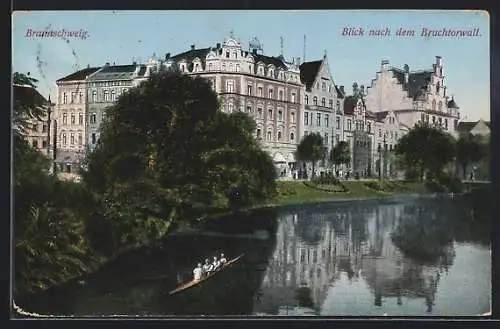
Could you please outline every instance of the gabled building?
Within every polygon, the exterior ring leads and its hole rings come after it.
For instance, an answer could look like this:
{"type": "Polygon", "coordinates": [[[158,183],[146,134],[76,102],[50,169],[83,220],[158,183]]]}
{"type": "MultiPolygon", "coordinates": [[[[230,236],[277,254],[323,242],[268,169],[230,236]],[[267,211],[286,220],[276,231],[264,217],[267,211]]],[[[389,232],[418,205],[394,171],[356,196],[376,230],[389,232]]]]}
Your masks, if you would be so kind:
{"type": "MultiPolygon", "coordinates": [[[[305,62],[300,65],[300,78],[305,87],[303,121],[303,134],[301,138],[306,135],[312,133],[317,133],[321,135],[328,154],[331,149],[342,139],[342,131],[341,127],[343,102],[343,92],[335,84],[329,66],[326,53],[323,59],[309,62],[305,62]]],[[[326,160],[320,161],[318,171],[324,171],[331,168],[326,160]]],[[[305,163],[303,169],[307,169],[305,163]]]]}
{"type": "Polygon", "coordinates": [[[280,177],[290,176],[296,162],[294,156],[301,129],[299,117],[301,110],[301,100],[303,96],[303,87],[300,80],[300,73],[297,61],[288,62],[281,56],[275,57],[264,55],[260,44],[257,39],[251,41],[248,49],[244,49],[240,42],[230,37],[225,42],[199,49],[192,45],[189,50],[173,56],[167,53],[164,65],[168,68],[177,67],[183,74],[202,76],[209,80],[221,103],[221,110],[227,113],[239,111],[248,113],[255,121],[257,125],[255,135],[261,142],[263,147],[273,158],[280,177]]]}
{"type": "Polygon", "coordinates": [[[453,97],[449,98],[444,81],[445,77],[443,64],[441,56],[436,56],[436,60],[431,69],[411,71],[408,65],[401,69],[389,66],[389,60],[382,60],[381,70],[376,74],[376,78],[372,80],[371,86],[367,88],[366,101],[367,108],[372,112],[393,111],[402,125],[411,128],[418,122],[426,122],[440,126],[443,130],[456,136],[458,124],[460,117],[459,109],[453,97]]]}
{"type": "Polygon", "coordinates": [[[466,121],[459,122],[458,127],[458,131],[459,135],[467,134],[469,133],[473,135],[478,136],[477,135],[486,137],[491,135],[491,133],[490,122],[485,121],[481,119],[480,120],[473,122],[464,122],[466,121]]]}

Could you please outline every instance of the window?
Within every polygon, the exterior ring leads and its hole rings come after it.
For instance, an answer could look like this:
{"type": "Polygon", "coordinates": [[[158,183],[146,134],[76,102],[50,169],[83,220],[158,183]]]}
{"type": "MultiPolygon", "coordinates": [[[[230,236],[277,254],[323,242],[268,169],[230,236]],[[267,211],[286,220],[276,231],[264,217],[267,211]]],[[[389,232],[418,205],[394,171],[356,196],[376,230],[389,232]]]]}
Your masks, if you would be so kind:
{"type": "Polygon", "coordinates": [[[438,106],[438,110],[441,111],[442,111],[442,105],[443,105],[442,101],[439,101],[438,106]]]}
{"type": "Polygon", "coordinates": [[[260,75],[264,75],[264,68],[261,66],[259,66],[259,73],[260,75]]]}
{"type": "Polygon", "coordinates": [[[304,115],[304,125],[309,125],[309,119],[308,121],[309,117],[308,112],[305,112],[304,115]]]}
{"type": "Polygon", "coordinates": [[[62,141],[63,145],[66,145],[67,143],[67,138],[66,133],[62,133],[62,141]]]}
{"type": "Polygon", "coordinates": [[[439,116],[438,121],[440,126],[442,126],[442,118],[440,117],[439,116]]]}
{"type": "Polygon", "coordinates": [[[284,99],[283,94],[284,94],[283,90],[279,90],[279,92],[278,97],[280,101],[283,101],[283,97],[284,99]]]}
{"type": "Polygon", "coordinates": [[[67,115],[65,112],[63,115],[63,124],[67,124],[67,115]]]}
{"type": "Polygon", "coordinates": [[[448,129],[448,121],[445,117],[444,125],[446,130],[448,129]]]}
{"type": "Polygon", "coordinates": [[[267,138],[268,141],[271,141],[272,139],[272,132],[270,131],[268,131],[267,138]]]}
{"type": "Polygon", "coordinates": [[[230,54],[227,50],[226,53],[226,58],[230,58],[230,54]]]}
{"type": "Polygon", "coordinates": [[[429,123],[429,116],[430,115],[426,114],[426,122],[429,123]]]}
{"type": "Polygon", "coordinates": [[[76,100],[76,94],[77,93],[73,92],[71,94],[71,103],[74,103],[76,100]]]}
{"type": "Polygon", "coordinates": [[[283,115],[281,110],[279,110],[278,113],[278,119],[279,121],[283,121],[283,115]]]}
{"type": "Polygon", "coordinates": [[[42,127],[42,133],[46,133],[48,129],[48,126],[45,124],[43,124],[42,127]]]}
{"type": "Polygon", "coordinates": [[[109,93],[106,89],[106,91],[104,91],[104,101],[107,102],[109,101],[109,93]]]}
{"type": "Polygon", "coordinates": [[[263,95],[263,88],[259,86],[257,89],[257,96],[262,97],[263,95]]]}
{"type": "Polygon", "coordinates": [[[229,65],[229,71],[232,72],[233,72],[233,65],[231,62],[229,65]]]}
{"type": "Polygon", "coordinates": [[[458,121],[456,118],[454,121],[454,130],[457,130],[458,125],[458,121]]]}
{"type": "Polygon", "coordinates": [[[321,105],[322,107],[326,107],[326,101],[324,97],[323,97],[321,101],[321,105]]]}
{"type": "Polygon", "coordinates": [[[325,133],[324,136],[324,145],[328,145],[328,139],[329,141],[328,137],[329,139],[328,133],[325,133]]]}
{"type": "Polygon", "coordinates": [[[38,148],[38,141],[36,140],[32,140],[32,147],[34,148],[38,148]]]}
{"type": "Polygon", "coordinates": [[[92,94],[92,102],[97,102],[97,91],[93,91],[92,94]]]}
{"type": "Polygon", "coordinates": [[[336,105],[337,112],[338,111],[340,111],[340,101],[337,100],[336,105]]]}
{"type": "Polygon", "coordinates": [[[251,106],[247,106],[246,110],[247,108],[247,113],[251,113],[252,111],[252,110],[251,106]]]}
{"type": "Polygon", "coordinates": [[[236,64],[236,72],[240,72],[240,65],[238,64],[236,64]]]}
{"type": "Polygon", "coordinates": [[[432,110],[435,111],[436,109],[436,102],[434,99],[432,102],[432,110]]]}
{"type": "Polygon", "coordinates": [[[91,124],[95,124],[96,122],[96,117],[97,117],[96,113],[92,113],[90,116],[90,120],[89,120],[91,124]]]}
{"type": "Polygon", "coordinates": [[[320,90],[319,89],[319,82],[317,82],[316,85],[316,89],[320,90]]]}
{"type": "Polygon", "coordinates": [[[83,103],[83,94],[81,91],[79,94],[79,103],[83,103]]]}
{"type": "Polygon", "coordinates": [[[432,123],[434,124],[436,120],[434,119],[436,119],[435,116],[432,116],[432,123]]]}
{"type": "Polygon", "coordinates": [[[252,85],[248,85],[247,88],[247,93],[248,95],[252,95],[252,85]]]}
{"type": "Polygon", "coordinates": [[[233,81],[227,81],[226,86],[226,91],[229,93],[233,93],[234,91],[234,86],[233,81]]]}
{"type": "Polygon", "coordinates": [[[271,100],[273,97],[273,89],[269,89],[268,91],[268,95],[271,100]]]}
{"type": "Polygon", "coordinates": [[[282,135],[280,131],[277,133],[277,137],[278,141],[282,141],[281,140],[282,135]]]}
{"type": "Polygon", "coordinates": [[[83,143],[83,138],[82,133],[79,133],[78,136],[78,145],[82,145],[83,143]]]}
{"type": "Polygon", "coordinates": [[[91,142],[92,144],[96,144],[96,133],[92,133],[91,138],[91,142]]]}
{"type": "Polygon", "coordinates": [[[212,71],[212,63],[209,63],[208,66],[208,70],[211,71],[212,71]]]}
{"type": "Polygon", "coordinates": [[[259,139],[259,141],[262,137],[261,136],[261,129],[257,129],[256,135],[257,133],[257,139],[259,139]]]}
{"type": "Polygon", "coordinates": [[[309,98],[308,95],[305,95],[305,103],[307,106],[309,102],[309,98]]]}
{"type": "Polygon", "coordinates": [[[327,114],[325,114],[325,126],[328,127],[329,127],[329,115],[327,114]]]}
{"type": "Polygon", "coordinates": [[[66,173],[71,173],[71,164],[67,163],[65,169],[66,167],[66,173]]]}
{"type": "Polygon", "coordinates": [[[295,103],[296,99],[295,101],[296,97],[296,94],[295,93],[291,93],[291,97],[290,101],[293,103],[295,103]]]}
{"type": "Polygon", "coordinates": [[[317,126],[321,126],[321,115],[319,112],[317,115],[317,126]]]}
{"type": "Polygon", "coordinates": [[[71,124],[75,124],[75,114],[71,114],[71,124]]]}
{"type": "Polygon", "coordinates": [[[114,90],[112,90],[111,93],[111,100],[114,101],[117,99],[117,98],[116,94],[114,90]]]}
{"type": "Polygon", "coordinates": [[[389,150],[392,151],[393,147],[393,146],[391,143],[389,146],[389,150]]]}
{"type": "Polygon", "coordinates": [[[226,65],[227,64],[223,63],[221,69],[222,71],[226,71],[226,65]]]}
{"type": "Polygon", "coordinates": [[[326,83],[324,82],[322,82],[322,91],[326,91],[326,83]]]}
{"type": "Polygon", "coordinates": [[[290,142],[294,142],[294,133],[292,133],[294,132],[290,133],[290,142]]]}
{"type": "Polygon", "coordinates": [[[330,99],[329,102],[329,107],[332,108],[333,108],[333,99],[330,99]]]}
{"type": "Polygon", "coordinates": [[[379,138],[383,137],[382,136],[382,132],[380,128],[378,131],[379,138]]]}
{"type": "Polygon", "coordinates": [[[65,93],[63,93],[63,103],[66,104],[67,104],[68,99],[67,98],[67,94],[65,93]]]}
{"type": "Polygon", "coordinates": [[[318,104],[318,100],[316,96],[315,95],[313,99],[313,103],[316,107],[318,104]]]}
{"type": "Polygon", "coordinates": [[[340,129],[340,122],[341,124],[340,120],[341,118],[340,117],[336,117],[336,129],[340,129]]]}
{"type": "Polygon", "coordinates": [[[79,113],[79,124],[82,125],[83,125],[83,114],[81,113],[79,113]]]}
{"type": "Polygon", "coordinates": [[[360,122],[360,130],[363,131],[364,131],[364,122],[360,122]]]}
{"type": "Polygon", "coordinates": [[[231,99],[228,103],[228,112],[231,113],[233,112],[234,106],[233,102],[231,99]]]}
{"type": "Polygon", "coordinates": [[[48,147],[48,143],[46,139],[42,140],[42,147],[44,147],[44,148],[48,147]]]}
{"type": "Polygon", "coordinates": [[[195,64],[194,71],[196,72],[200,71],[199,66],[199,64],[195,64]]]}
{"type": "Polygon", "coordinates": [[[356,131],[359,130],[359,123],[357,120],[355,124],[356,128],[356,131]]]}
{"type": "Polygon", "coordinates": [[[258,108],[258,114],[259,118],[262,118],[263,116],[263,112],[262,108],[258,108]]]}
{"type": "Polygon", "coordinates": [[[347,122],[347,129],[348,131],[352,130],[352,124],[351,119],[348,119],[347,122]]]}
{"type": "Polygon", "coordinates": [[[291,112],[290,115],[290,119],[291,123],[295,123],[295,112],[291,112]]]}
{"type": "Polygon", "coordinates": [[[425,114],[422,113],[421,116],[421,122],[424,122],[425,120],[425,114]]]}
{"type": "Polygon", "coordinates": [[[367,132],[370,133],[371,133],[371,124],[369,121],[367,124],[367,132]]]}
{"type": "Polygon", "coordinates": [[[70,133],[70,144],[73,145],[75,144],[75,138],[74,133],[70,133]]]}
{"type": "Polygon", "coordinates": [[[337,143],[338,144],[340,140],[340,138],[339,134],[336,134],[335,137],[335,143],[337,143]]]}
{"type": "Polygon", "coordinates": [[[273,111],[272,109],[268,109],[268,119],[271,120],[273,119],[273,111]]]}

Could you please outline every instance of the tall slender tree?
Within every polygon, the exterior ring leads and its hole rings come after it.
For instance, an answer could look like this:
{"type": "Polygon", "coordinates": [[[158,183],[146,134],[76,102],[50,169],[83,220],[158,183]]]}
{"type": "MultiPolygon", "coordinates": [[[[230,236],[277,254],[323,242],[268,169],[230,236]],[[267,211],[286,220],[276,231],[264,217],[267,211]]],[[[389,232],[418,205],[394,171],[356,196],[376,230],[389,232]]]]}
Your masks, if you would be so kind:
{"type": "Polygon", "coordinates": [[[336,171],[338,165],[347,164],[350,162],[350,154],[349,147],[348,143],[344,141],[340,141],[336,146],[332,148],[330,152],[329,157],[330,162],[334,164],[335,168],[333,169],[336,171]]]}
{"type": "Polygon", "coordinates": [[[314,178],[315,173],[315,169],[317,161],[321,160],[325,155],[325,148],[322,136],[318,133],[313,133],[303,137],[303,138],[297,147],[295,154],[297,160],[305,162],[311,162],[312,166],[312,173],[311,178],[314,178]]]}

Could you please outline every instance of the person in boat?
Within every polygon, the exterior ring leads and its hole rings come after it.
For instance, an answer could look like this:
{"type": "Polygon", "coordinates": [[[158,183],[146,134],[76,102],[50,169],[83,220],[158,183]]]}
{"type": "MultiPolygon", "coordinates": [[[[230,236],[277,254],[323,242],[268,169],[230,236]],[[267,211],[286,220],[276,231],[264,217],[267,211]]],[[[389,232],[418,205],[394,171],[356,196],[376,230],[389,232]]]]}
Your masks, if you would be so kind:
{"type": "Polygon", "coordinates": [[[203,266],[204,274],[209,276],[210,272],[212,272],[213,268],[212,263],[211,265],[208,258],[206,259],[205,260],[205,264],[203,266]]]}
{"type": "Polygon", "coordinates": [[[225,265],[223,264],[227,263],[227,260],[224,254],[225,253],[221,253],[219,261],[221,265],[225,265]]]}
{"type": "Polygon", "coordinates": [[[215,255],[213,258],[212,267],[212,271],[215,271],[219,269],[221,264],[220,263],[220,262],[215,255]]]}
{"type": "Polygon", "coordinates": [[[203,272],[202,264],[200,263],[198,263],[196,268],[193,271],[193,279],[196,281],[200,280],[202,278],[203,274],[204,270],[203,272]]]}

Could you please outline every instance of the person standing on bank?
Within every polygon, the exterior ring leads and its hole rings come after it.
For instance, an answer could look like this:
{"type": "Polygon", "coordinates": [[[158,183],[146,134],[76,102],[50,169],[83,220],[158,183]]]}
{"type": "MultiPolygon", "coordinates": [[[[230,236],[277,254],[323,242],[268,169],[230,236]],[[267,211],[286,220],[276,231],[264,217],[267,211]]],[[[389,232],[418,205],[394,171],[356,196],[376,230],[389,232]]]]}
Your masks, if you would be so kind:
{"type": "Polygon", "coordinates": [[[199,281],[202,278],[203,274],[202,264],[200,263],[199,262],[197,266],[193,271],[193,278],[195,281],[199,281]]]}

